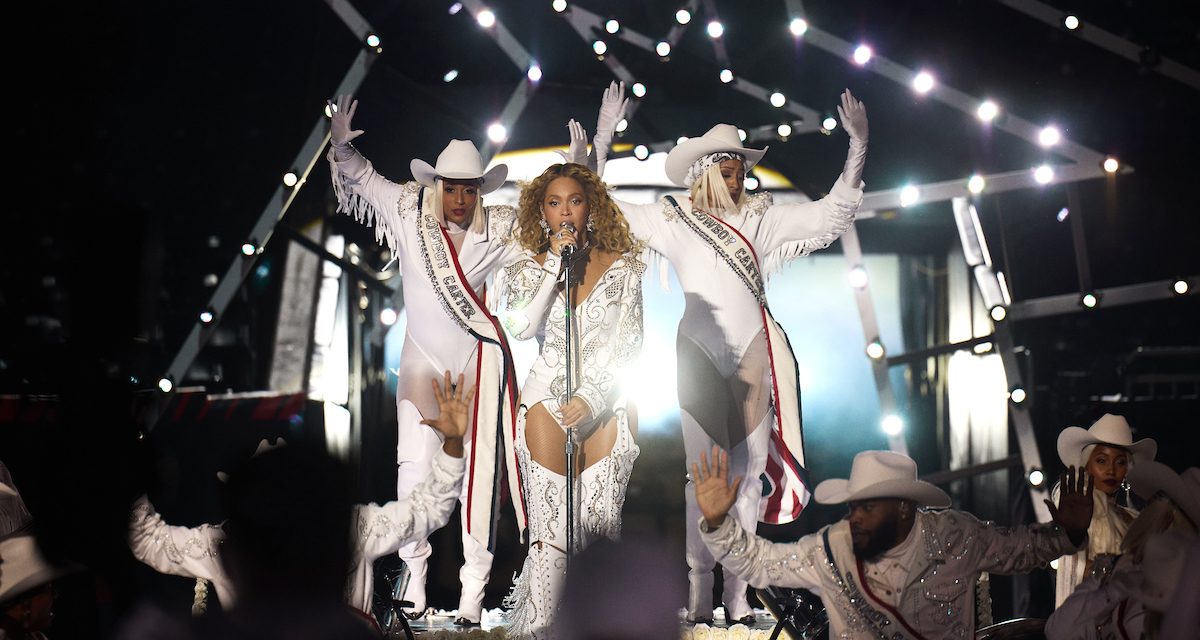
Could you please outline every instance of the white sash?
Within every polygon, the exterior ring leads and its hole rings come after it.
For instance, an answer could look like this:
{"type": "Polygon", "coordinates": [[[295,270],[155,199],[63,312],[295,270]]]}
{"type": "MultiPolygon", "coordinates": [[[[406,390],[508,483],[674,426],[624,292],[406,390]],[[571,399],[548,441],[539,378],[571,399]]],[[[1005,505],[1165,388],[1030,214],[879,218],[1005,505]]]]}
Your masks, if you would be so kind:
{"type": "Polygon", "coordinates": [[[499,517],[501,494],[501,476],[507,466],[508,482],[520,531],[525,528],[525,510],[515,451],[516,384],[512,358],[506,337],[497,319],[488,312],[484,303],[471,287],[459,264],[457,254],[445,231],[434,217],[426,213],[421,205],[424,193],[422,188],[417,207],[417,237],[427,276],[447,315],[463,330],[478,339],[477,388],[474,404],[474,418],[470,430],[472,444],[466,474],[466,531],[479,542],[494,551],[496,523],[499,517]]]}
{"type": "Polygon", "coordinates": [[[733,227],[719,218],[691,208],[685,212],[672,196],[666,196],[684,224],[706,242],[723,262],[738,276],[760,305],[763,328],[766,336],[772,376],[772,402],[775,414],[775,423],[771,433],[765,474],[770,489],[760,504],[759,521],[771,524],[783,524],[795,521],[810,498],[804,460],[803,438],[798,366],[786,334],[772,316],[766,303],[765,289],[757,256],[751,244],[733,227]]]}

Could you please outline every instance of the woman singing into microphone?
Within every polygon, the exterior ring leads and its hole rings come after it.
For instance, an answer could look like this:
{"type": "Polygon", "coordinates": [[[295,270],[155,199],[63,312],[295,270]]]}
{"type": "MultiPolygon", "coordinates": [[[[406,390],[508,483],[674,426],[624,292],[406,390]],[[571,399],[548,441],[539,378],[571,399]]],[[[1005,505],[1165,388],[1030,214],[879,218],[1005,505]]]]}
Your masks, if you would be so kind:
{"type": "Polygon", "coordinates": [[[642,336],[641,278],[645,269],[623,217],[596,174],[579,163],[553,165],[522,189],[517,222],[517,240],[533,255],[506,267],[507,299],[502,319],[511,334],[519,339],[538,338],[541,350],[522,388],[517,423],[516,447],[525,493],[530,551],[506,604],[512,606],[509,633],[517,637],[550,638],[556,635],[551,625],[565,574],[567,549],[566,472],[565,446],[568,428],[576,428],[580,445],[576,460],[578,515],[575,521],[576,552],[600,536],[617,538],[626,485],[640,450],[635,441],[636,419],[621,400],[619,379],[623,368],[632,363],[640,352],[642,336]],[[566,397],[568,374],[571,378],[572,397],[566,397]],[[567,292],[574,307],[567,313],[567,292]],[[571,282],[563,280],[568,265],[571,282]]]}

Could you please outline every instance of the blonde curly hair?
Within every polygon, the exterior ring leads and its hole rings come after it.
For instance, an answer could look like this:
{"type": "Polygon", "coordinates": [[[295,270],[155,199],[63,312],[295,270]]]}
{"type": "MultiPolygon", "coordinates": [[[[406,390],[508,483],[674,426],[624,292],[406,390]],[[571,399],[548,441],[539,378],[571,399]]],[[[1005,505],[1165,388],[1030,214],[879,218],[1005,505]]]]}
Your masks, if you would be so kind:
{"type": "Polygon", "coordinates": [[[540,223],[543,219],[542,206],[547,188],[552,181],[558,178],[572,178],[583,187],[588,206],[588,219],[593,228],[589,235],[593,245],[602,250],[624,254],[634,247],[634,240],[623,214],[609,195],[603,182],[598,175],[583,165],[568,163],[552,165],[536,178],[521,187],[517,225],[517,239],[524,248],[535,253],[542,253],[550,248],[550,240],[540,223]]]}

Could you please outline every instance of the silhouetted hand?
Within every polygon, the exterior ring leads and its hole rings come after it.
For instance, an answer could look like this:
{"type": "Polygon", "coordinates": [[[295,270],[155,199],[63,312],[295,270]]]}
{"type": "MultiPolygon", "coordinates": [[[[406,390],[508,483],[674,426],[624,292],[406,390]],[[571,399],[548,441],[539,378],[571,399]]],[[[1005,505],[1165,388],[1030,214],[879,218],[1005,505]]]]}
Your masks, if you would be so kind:
{"type": "Polygon", "coordinates": [[[698,463],[693,462],[691,467],[693,484],[698,506],[710,530],[719,527],[735,501],[743,477],[739,476],[730,484],[728,474],[728,453],[714,445],[712,449],[712,463],[711,468],[707,456],[702,452],[698,463]]]}
{"type": "Polygon", "coordinates": [[[1053,520],[1064,528],[1073,544],[1079,546],[1083,541],[1093,516],[1093,502],[1094,480],[1083,470],[1077,470],[1073,465],[1064,471],[1060,481],[1060,495],[1057,507],[1049,500],[1045,500],[1053,520]]]}

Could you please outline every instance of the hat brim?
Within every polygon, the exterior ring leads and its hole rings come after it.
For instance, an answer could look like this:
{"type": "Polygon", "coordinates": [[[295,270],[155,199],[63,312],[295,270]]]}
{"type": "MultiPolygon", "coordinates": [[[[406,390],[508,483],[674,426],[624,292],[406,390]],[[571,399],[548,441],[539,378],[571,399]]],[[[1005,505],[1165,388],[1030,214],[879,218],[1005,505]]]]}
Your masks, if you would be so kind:
{"type": "Polygon", "coordinates": [[[676,146],[669,152],[665,161],[664,170],[671,182],[684,188],[687,174],[691,165],[705,155],[721,152],[736,153],[745,156],[744,172],[748,172],[762,159],[769,147],[758,150],[736,146],[711,138],[691,138],[676,146]]]}
{"type": "Polygon", "coordinates": [[[851,493],[848,479],[830,479],[822,482],[817,486],[813,495],[819,504],[839,504],[859,500],[878,498],[895,498],[913,500],[920,506],[941,508],[950,506],[951,500],[943,490],[928,482],[917,480],[888,480],[869,485],[851,493]]]}
{"type": "Polygon", "coordinates": [[[1196,525],[1200,527],[1200,488],[1196,484],[1194,479],[1190,482],[1165,464],[1150,460],[1135,464],[1129,471],[1127,477],[1134,492],[1145,500],[1150,500],[1160,491],[1166,494],[1196,525]]]}
{"type": "Polygon", "coordinates": [[[1087,429],[1072,426],[1065,429],[1060,433],[1057,442],[1057,450],[1064,467],[1079,466],[1079,456],[1084,447],[1094,444],[1102,444],[1127,450],[1134,458],[1136,462],[1150,461],[1155,458],[1157,451],[1157,444],[1155,440],[1147,438],[1136,441],[1129,445],[1125,445],[1104,441],[1097,438],[1087,429]]]}
{"type": "Polygon", "coordinates": [[[503,185],[507,177],[508,169],[507,165],[500,164],[480,175],[472,172],[450,172],[440,175],[432,165],[420,159],[413,159],[410,164],[410,169],[415,180],[422,185],[429,188],[435,187],[437,178],[456,180],[481,180],[480,193],[486,194],[494,191],[503,185]]]}

